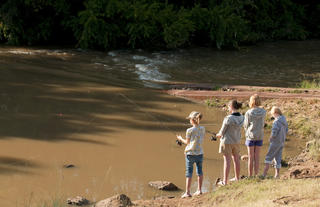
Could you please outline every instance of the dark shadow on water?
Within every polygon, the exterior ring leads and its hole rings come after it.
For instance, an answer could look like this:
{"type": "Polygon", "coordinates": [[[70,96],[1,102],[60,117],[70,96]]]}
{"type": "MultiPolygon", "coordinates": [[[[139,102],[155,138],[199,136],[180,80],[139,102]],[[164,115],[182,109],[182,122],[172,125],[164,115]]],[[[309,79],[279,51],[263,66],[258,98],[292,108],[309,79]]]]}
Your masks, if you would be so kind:
{"type": "Polygon", "coordinates": [[[72,57],[67,60],[61,60],[53,57],[9,55],[0,54],[3,62],[0,72],[0,139],[9,139],[13,137],[49,141],[71,141],[111,146],[106,136],[101,136],[101,140],[96,140],[89,138],[77,138],[79,134],[93,135],[104,133],[110,133],[126,129],[167,131],[184,130],[184,126],[176,123],[185,123],[184,116],[177,117],[163,113],[167,110],[160,103],[170,103],[174,104],[185,101],[180,99],[174,99],[159,92],[144,88],[130,77],[134,74],[127,74],[128,77],[121,77],[122,73],[113,73],[92,67],[92,63],[84,58],[72,57]],[[159,109],[156,113],[152,110],[159,109]],[[168,123],[169,127],[165,127],[168,123]]]}
{"type": "Polygon", "coordinates": [[[19,174],[35,174],[32,172],[28,171],[28,169],[40,168],[43,167],[43,166],[33,161],[18,158],[2,156],[0,158],[0,174],[6,174],[11,175],[12,173],[19,174]]]}

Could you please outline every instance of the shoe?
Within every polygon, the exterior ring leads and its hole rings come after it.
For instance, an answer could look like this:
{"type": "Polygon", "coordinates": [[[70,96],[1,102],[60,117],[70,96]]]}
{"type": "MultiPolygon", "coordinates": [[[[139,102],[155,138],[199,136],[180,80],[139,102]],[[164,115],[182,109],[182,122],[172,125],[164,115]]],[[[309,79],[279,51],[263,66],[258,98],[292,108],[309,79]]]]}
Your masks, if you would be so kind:
{"type": "Polygon", "coordinates": [[[236,177],[229,179],[230,182],[234,182],[237,181],[236,177]]]}
{"type": "Polygon", "coordinates": [[[181,198],[185,198],[192,197],[191,194],[190,194],[186,192],[181,196],[181,198]]]}
{"type": "Polygon", "coordinates": [[[193,195],[193,196],[197,196],[202,195],[202,192],[198,190],[199,191],[196,191],[193,195]]]}
{"type": "Polygon", "coordinates": [[[218,182],[217,185],[220,186],[225,186],[226,185],[224,181],[223,182],[222,180],[218,182]]]}

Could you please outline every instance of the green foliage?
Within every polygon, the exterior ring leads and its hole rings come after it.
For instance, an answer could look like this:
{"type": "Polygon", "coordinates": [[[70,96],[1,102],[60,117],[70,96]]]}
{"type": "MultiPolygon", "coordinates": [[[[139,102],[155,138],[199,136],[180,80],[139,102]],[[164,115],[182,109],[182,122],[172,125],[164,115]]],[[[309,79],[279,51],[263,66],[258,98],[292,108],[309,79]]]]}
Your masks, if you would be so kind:
{"type": "Polygon", "coordinates": [[[152,48],[156,47],[175,48],[187,46],[191,44],[198,44],[213,45],[218,48],[229,47],[239,48],[240,44],[254,43],[259,41],[285,39],[298,40],[320,36],[320,3],[316,3],[310,0],[305,2],[299,2],[291,0],[262,0],[258,1],[248,0],[212,0],[208,1],[200,0],[192,1],[160,0],[29,0],[3,0],[0,6],[0,41],[17,45],[26,44],[30,45],[54,43],[77,43],[78,47],[105,49],[126,47],[135,48],[152,48]]]}
{"type": "Polygon", "coordinates": [[[130,5],[128,10],[126,13],[126,18],[127,22],[126,30],[129,38],[128,43],[133,49],[137,46],[140,47],[147,43],[149,45],[159,40],[161,36],[159,34],[160,31],[158,22],[157,17],[161,5],[159,3],[153,2],[147,5],[146,2],[141,1],[137,1],[130,5]]]}
{"type": "Polygon", "coordinates": [[[190,20],[191,14],[190,16],[190,12],[182,8],[177,12],[174,11],[172,6],[167,6],[160,14],[160,16],[161,20],[160,20],[163,30],[163,37],[167,47],[170,48],[177,48],[177,47],[185,45],[188,41],[189,40],[192,33],[195,29],[194,23],[190,20]]]}
{"type": "Polygon", "coordinates": [[[2,3],[0,7],[0,39],[5,40],[10,44],[19,45],[26,44],[31,45],[49,42],[54,42],[62,31],[68,30],[59,23],[73,15],[69,12],[66,12],[66,9],[71,8],[71,2],[66,0],[57,0],[59,1],[51,0],[7,0],[2,3]]]}
{"type": "Polygon", "coordinates": [[[220,48],[225,45],[231,45],[236,48],[238,48],[238,42],[245,39],[243,35],[245,31],[246,27],[246,21],[240,16],[233,12],[235,8],[229,7],[225,7],[217,6],[209,11],[209,20],[210,24],[209,26],[210,30],[209,32],[211,41],[216,43],[217,48],[221,49],[220,48]]]}
{"type": "Polygon", "coordinates": [[[320,80],[315,80],[315,79],[311,81],[307,80],[303,80],[298,86],[299,88],[310,89],[320,89],[320,80]]]}
{"type": "Polygon", "coordinates": [[[259,1],[255,1],[255,6],[251,7],[249,12],[247,13],[247,17],[249,20],[253,31],[256,31],[259,40],[263,40],[286,39],[292,40],[294,39],[299,40],[306,39],[308,34],[303,25],[302,21],[305,15],[303,6],[294,3],[290,0],[263,0],[259,1]]]}

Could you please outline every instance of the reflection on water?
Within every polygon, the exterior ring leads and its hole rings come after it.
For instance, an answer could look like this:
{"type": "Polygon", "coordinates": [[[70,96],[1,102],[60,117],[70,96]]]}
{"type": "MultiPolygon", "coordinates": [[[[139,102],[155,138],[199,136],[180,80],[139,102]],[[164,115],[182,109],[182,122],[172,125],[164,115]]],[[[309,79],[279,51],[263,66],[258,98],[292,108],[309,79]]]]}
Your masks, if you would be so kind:
{"type": "MultiPolygon", "coordinates": [[[[320,42],[304,42],[305,46],[298,42],[286,43],[270,44],[260,48],[249,48],[245,51],[219,51],[203,48],[166,52],[149,53],[141,50],[133,51],[112,51],[108,53],[74,50],[33,49],[5,47],[0,47],[0,186],[0,205],[9,207],[20,206],[27,202],[36,203],[42,200],[50,200],[58,195],[64,198],[82,195],[93,201],[97,201],[118,193],[126,193],[132,200],[167,195],[180,195],[182,192],[160,192],[149,187],[147,182],[157,180],[166,180],[174,182],[183,190],[185,185],[183,148],[175,144],[175,133],[184,134],[188,123],[185,117],[190,111],[197,110],[204,114],[203,125],[210,131],[218,131],[225,113],[164,94],[159,91],[145,87],[162,87],[161,81],[204,82],[230,84],[278,85],[285,86],[295,85],[302,73],[319,73],[319,47],[320,42]],[[75,168],[62,168],[66,164],[73,164],[75,168]]],[[[204,163],[204,191],[213,191],[215,178],[222,177],[222,156],[218,154],[218,142],[210,141],[208,135],[204,143],[205,158],[204,163]]],[[[292,155],[297,153],[295,142],[289,142],[283,155],[292,155]]],[[[242,174],[246,174],[246,165],[242,163],[242,174]]],[[[267,152],[267,144],[263,147],[262,156],[267,152]]],[[[244,145],[241,149],[241,154],[247,154],[244,145]]],[[[196,191],[194,183],[191,190],[196,191]]]]}

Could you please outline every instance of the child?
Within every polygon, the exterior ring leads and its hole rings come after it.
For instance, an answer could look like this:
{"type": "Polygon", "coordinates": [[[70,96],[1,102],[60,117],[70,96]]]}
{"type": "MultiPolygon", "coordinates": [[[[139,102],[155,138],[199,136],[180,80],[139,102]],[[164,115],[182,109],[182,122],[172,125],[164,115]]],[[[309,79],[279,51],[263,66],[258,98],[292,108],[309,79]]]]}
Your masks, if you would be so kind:
{"type": "Polygon", "coordinates": [[[273,107],[271,110],[271,114],[275,119],[273,123],[272,130],[270,138],[270,143],[269,147],[268,152],[265,159],[265,166],[263,176],[266,176],[269,169],[269,165],[272,164],[272,161],[275,160],[275,173],[274,177],[278,179],[281,166],[282,151],[288,130],[288,125],[285,116],[283,116],[281,110],[277,107],[273,107]]]}
{"type": "Polygon", "coordinates": [[[196,170],[198,177],[198,190],[192,195],[198,195],[202,194],[202,190],[203,174],[202,170],[203,156],[203,152],[202,145],[205,134],[205,128],[199,125],[202,115],[200,112],[192,111],[188,117],[187,117],[192,125],[192,127],[187,129],[186,134],[186,140],[179,135],[177,135],[177,139],[183,143],[187,145],[185,149],[186,171],[186,192],[181,196],[182,198],[191,197],[190,191],[193,169],[193,164],[196,163],[196,170]]]}
{"type": "Polygon", "coordinates": [[[228,181],[228,177],[230,169],[231,156],[233,160],[235,176],[235,180],[239,180],[240,168],[240,164],[239,155],[240,147],[239,145],[241,137],[241,128],[244,122],[244,118],[238,111],[241,107],[243,105],[235,100],[231,100],[228,105],[228,111],[232,114],[225,117],[223,123],[222,127],[217,135],[218,138],[221,138],[220,141],[219,153],[222,153],[224,158],[224,178],[217,184],[222,185],[226,185],[228,181]]]}
{"type": "Polygon", "coordinates": [[[263,108],[260,108],[261,102],[260,97],[256,94],[250,97],[249,105],[250,109],[245,113],[244,125],[246,140],[245,145],[247,146],[248,156],[248,176],[252,176],[253,174],[253,167],[254,169],[255,175],[258,175],[259,171],[259,160],[260,150],[263,143],[264,129],[264,123],[266,112],[263,108]]]}

